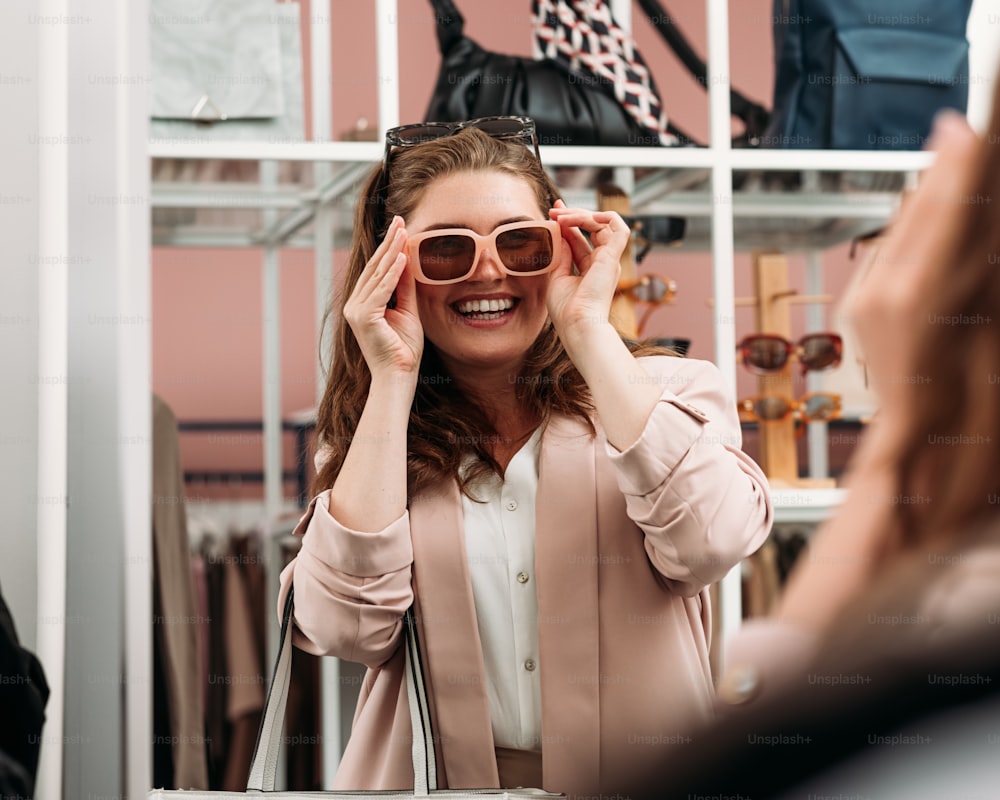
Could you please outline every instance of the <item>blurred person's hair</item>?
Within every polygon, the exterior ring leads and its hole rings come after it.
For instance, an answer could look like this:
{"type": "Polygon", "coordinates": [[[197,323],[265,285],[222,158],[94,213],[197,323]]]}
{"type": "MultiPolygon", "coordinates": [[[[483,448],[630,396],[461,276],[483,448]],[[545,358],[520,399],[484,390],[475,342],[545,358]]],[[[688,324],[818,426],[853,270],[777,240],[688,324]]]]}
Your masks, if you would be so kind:
{"type": "Polygon", "coordinates": [[[890,466],[896,479],[895,530],[888,532],[885,556],[898,549],[926,544],[938,537],[948,537],[984,523],[1000,511],[1000,353],[1000,204],[1000,160],[1000,79],[996,84],[990,123],[977,148],[967,182],[958,200],[962,204],[960,215],[941,252],[945,263],[934,265],[933,282],[925,293],[917,344],[912,383],[916,400],[909,435],[897,452],[890,454],[890,466]]]}

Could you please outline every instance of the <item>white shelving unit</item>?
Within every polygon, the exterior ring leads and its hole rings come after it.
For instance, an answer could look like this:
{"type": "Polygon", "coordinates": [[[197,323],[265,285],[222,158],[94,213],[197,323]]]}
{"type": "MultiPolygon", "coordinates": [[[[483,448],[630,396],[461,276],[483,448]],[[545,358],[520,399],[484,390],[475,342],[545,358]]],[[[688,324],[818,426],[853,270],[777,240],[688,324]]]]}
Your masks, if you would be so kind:
{"type": "MultiPolygon", "coordinates": [[[[734,255],[737,249],[752,249],[755,229],[763,230],[769,244],[810,252],[810,281],[821,285],[819,251],[884,223],[896,208],[899,188],[930,163],[931,155],[920,152],[869,152],[733,150],[730,145],[728,0],[706,0],[711,144],[706,148],[632,148],[541,146],[541,157],[546,166],[597,166],[652,169],[656,171],[636,184],[632,199],[636,213],[672,213],[690,218],[686,247],[712,252],[716,360],[734,397],[736,388],[735,340],[734,255]],[[745,192],[732,190],[734,174],[771,171],[802,173],[800,192],[745,192]],[[861,188],[851,190],[851,175],[861,188]],[[840,183],[828,177],[837,172],[840,183]]],[[[249,224],[223,230],[180,226],[153,229],[154,245],[177,247],[260,247],[265,278],[265,491],[268,513],[277,513],[280,502],[280,382],[277,251],[282,247],[312,247],[315,251],[318,304],[326,296],[333,243],[349,241],[353,196],[360,177],[382,158],[382,142],[332,142],[330,96],[316,90],[330,83],[313,78],[313,131],[319,141],[283,144],[235,142],[199,144],[152,141],[148,151],[151,159],[254,161],[261,163],[261,184],[152,183],[153,209],[217,208],[243,210],[249,224]],[[277,162],[298,162],[311,177],[310,185],[281,185],[274,178],[277,162]]],[[[399,97],[384,88],[399,86],[395,27],[388,22],[396,13],[396,0],[376,0],[379,132],[399,123],[399,97]]],[[[840,490],[784,490],[775,492],[776,523],[817,523],[825,519],[842,499],[840,490]]],[[[314,75],[330,74],[330,13],[312,15],[311,48],[314,75]]],[[[721,625],[724,641],[741,618],[739,575],[736,569],[723,581],[721,625]]],[[[339,760],[339,739],[329,739],[325,764],[330,776],[339,760]]],[[[594,206],[592,191],[568,192],[573,201],[594,206]]],[[[618,19],[629,19],[629,0],[612,2],[618,19]]],[[[337,685],[335,664],[330,663],[323,685],[337,685]]],[[[340,716],[335,703],[324,698],[324,713],[340,716]]]]}

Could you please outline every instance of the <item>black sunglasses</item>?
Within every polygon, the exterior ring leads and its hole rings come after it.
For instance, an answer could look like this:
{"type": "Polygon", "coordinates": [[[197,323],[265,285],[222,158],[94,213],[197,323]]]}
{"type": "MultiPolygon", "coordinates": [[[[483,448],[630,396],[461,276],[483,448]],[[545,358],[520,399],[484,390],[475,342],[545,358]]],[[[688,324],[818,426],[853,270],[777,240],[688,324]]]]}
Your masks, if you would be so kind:
{"type": "Polygon", "coordinates": [[[686,218],[660,215],[623,216],[623,218],[641,244],[641,248],[636,254],[635,258],[636,264],[641,264],[652,248],[654,244],[664,245],[673,244],[682,240],[686,230],[686,218]]]}
{"type": "Polygon", "coordinates": [[[454,135],[466,128],[475,128],[498,140],[519,140],[533,148],[536,158],[541,164],[535,123],[531,118],[519,116],[491,116],[459,122],[433,122],[417,123],[391,128],[386,131],[385,144],[380,183],[377,198],[384,211],[384,206],[388,185],[388,164],[391,151],[394,147],[409,147],[454,135]]]}
{"type": "Polygon", "coordinates": [[[415,123],[388,129],[386,133],[383,169],[387,166],[390,153],[393,147],[413,146],[453,135],[466,128],[475,128],[496,139],[503,140],[520,140],[532,146],[537,159],[541,164],[535,123],[531,118],[520,116],[492,116],[457,122],[435,122],[415,123]]]}

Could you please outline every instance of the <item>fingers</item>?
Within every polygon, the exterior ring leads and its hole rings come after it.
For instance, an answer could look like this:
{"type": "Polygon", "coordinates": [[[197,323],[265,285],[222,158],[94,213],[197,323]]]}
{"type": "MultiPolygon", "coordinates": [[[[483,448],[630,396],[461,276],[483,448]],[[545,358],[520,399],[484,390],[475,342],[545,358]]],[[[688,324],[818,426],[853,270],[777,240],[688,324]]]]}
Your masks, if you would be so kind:
{"type": "Polygon", "coordinates": [[[572,274],[572,269],[575,259],[571,245],[564,237],[560,243],[559,252],[557,258],[557,264],[551,273],[553,278],[563,276],[568,276],[572,274]]]}
{"type": "Polygon", "coordinates": [[[559,206],[555,206],[549,212],[550,217],[558,221],[565,226],[575,226],[593,233],[606,229],[614,233],[628,233],[629,229],[619,214],[613,211],[597,211],[559,206]]]}
{"type": "Polygon", "coordinates": [[[352,294],[359,303],[385,305],[396,288],[402,270],[406,263],[405,247],[406,243],[406,231],[401,217],[394,217],[387,232],[386,236],[377,248],[363,270],[352,294]]]}
{"type": "Polygon", "coordinates": [[[580,266],[581,270],[585,269],[592,251],[591,246],[587,239],[578,227],[569,227],[562,222],[558,216],[552,216],[556,221],[560,221],[563,239],[569,247],[573,262],[580,266]]]}
{"type": "Polygon", "coordinates": [[[558,205],[549,211],[550,217],[559,222],[562,227],[564,237],[572,249],[574,259],[583,274],[592,262],[592,255],[618,264],[630,238],[630,230],[620,215],[612,211],[592,211],[583,209],[567,208],[559,201],[558,205]],[[591,236],[589,243],[582,231],[590,232],[591,236]]]}
{"type": "Polygon", "coordinates": [[[416,297],[416,283],[412,271],[408,265],[408,261],[403,253],[402,257],[403,265],[395,286],[396,298],[395,311],[402,313],[410,313],[418,316],[416,297]]]}

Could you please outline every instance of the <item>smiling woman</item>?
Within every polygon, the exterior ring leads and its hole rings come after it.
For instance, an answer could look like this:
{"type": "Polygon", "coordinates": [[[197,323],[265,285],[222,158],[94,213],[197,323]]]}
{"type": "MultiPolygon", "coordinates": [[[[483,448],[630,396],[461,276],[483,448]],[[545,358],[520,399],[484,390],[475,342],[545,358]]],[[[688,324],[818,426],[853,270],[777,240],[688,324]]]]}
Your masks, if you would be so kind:
{"type": "Polygon", "coordinates": [[[408,126],[388,133],[386,160],[371,176],[358,205],[354,242],[343,294],[335,303],[337,349],[317,423],[322,446],[316,496],[296,531],[305,536],[300,554],[282,574],[282,601],[294,585],[296,642],[303,649],[365,663],[369,670],[335,786],[345,789],[412,788],[409,715],[402,666],[401,619],[409,605],[415,609],[438,754],[438,783],[451,788],[532,786],[574,794],[609,791],[622,784],[625,754],[645,752],[651,738],[683,744],[689,727],[711,715],[714,702],[708,655],[710,627],[707,587],[762,543],[772,522],[766,482],[759,468],[741,452],[735,406],[714,366],[650,347],[628,347],[607,320],[630,230],[618,214],[566,208],[538,160],[531,119],[496,118],[455,125],[408,126]]]}

